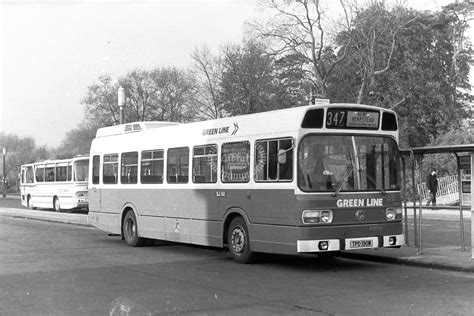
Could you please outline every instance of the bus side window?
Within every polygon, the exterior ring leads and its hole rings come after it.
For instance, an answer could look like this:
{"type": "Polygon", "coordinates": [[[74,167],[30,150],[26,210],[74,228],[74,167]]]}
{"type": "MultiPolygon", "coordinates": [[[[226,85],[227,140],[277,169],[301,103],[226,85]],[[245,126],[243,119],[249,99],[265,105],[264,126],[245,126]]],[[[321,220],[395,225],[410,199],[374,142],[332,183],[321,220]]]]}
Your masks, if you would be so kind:
{"type": "Polygon", "coordinates": [[[286,138],[284,139],[276,139],[257,141],[255,147],[255,156],[254,177],[256,181],[291,181],[293,178],[293,138],[286,138]]]}
{"type": "Polygon", "coordinates": [[[28,166],[26,170],[26,183],[34,183],[34,175],[33,168],[30,166],[28,166]]]}
{"type": "Polygon", "coordinates": [[[35,173],[36,181],[39,182],[43,182],[44,180],[44,166],[37,166],[35,173]]]}
{"type": "Polygon", "coordinates": [[[45,181],[48,182],[54,182],[55,180],[55,166],[51,165],[46,165],[44,171],[45,169],[45,181]]]}
{"type": "Polygon", "coordinates": [[[135,184],[137,183],[138,173],[138,152],[129,152],[127,153],[122,153],[121,158],[121,183],[124,184],[135,184]]]}
{"type": "Polygon", "coordinates": [[[193,171],[192,175],[194,183],[217,183],[217,145],[203,145],[201,146],[195,146],[193,149],[193,171]]]}
{"type": "Polygon", "coordinates": [[[250,141],[241,141],[239,142],[225,143],[222,145],[221,156],[221,176],[222,182],[227,183],[245,183],[249,182],[250,178],[250,141]]]}
{"type": "Polygon", "coordinates": [[[148,150],[146,151],[142,151],[141,156],[141,183],[148,184],[154,183],[159,184],[163,183],[164,156],[164,150],[148,150]]]}
{"type": "Polygon", "coordinates": [[[66,181],[67,179],[67,166],[56,166],[56,181],[66,181]]]}
{"type": "Polygon", "coordinates": [[[71,181],[72,179],[72,166],[70,162],[69,162],[67,166],[67,181],[71,181]]]}
{"type": "Polygon", "coordinates": [[[106,184],[117,184],[118,182],[118,154],[106,154],[105,156],[104,154],[103,171],[103,183],[106,184]]]}
{"type": "Polygon", "coordinates": [[[92,172],[92,183],[95,184],[99,184],[100,172],[100,157],[99,155],[95,155],[94,157],[93,155],[92,172]]]}
{"type": "Polygon", "coordinates": [[[168,149],[167,158],[167,175],[168,183],[187,183],[189,176],[189,147],[181,147],[179,148],[172,148],[168,149]]]}

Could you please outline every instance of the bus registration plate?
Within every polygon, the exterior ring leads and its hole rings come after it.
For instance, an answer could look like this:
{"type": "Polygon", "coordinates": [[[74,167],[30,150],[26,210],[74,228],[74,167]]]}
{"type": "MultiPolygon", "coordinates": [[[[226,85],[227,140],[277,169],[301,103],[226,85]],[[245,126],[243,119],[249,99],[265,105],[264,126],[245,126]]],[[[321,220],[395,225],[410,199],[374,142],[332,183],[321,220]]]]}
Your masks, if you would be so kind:
{"type": "Polygon", "coordinates": [[[376,238],[368,238],[358,239],[355,238],[351,239],[347,239],[346,242],[346,249],[355,249],[372,248],[377,247],[376,238]]]}
{"type": "Polygon", "coordinates": [[[372,240],[355,240],[350,242],[350,248],[361,248],[372,247],[373,245],[372,240]]]}

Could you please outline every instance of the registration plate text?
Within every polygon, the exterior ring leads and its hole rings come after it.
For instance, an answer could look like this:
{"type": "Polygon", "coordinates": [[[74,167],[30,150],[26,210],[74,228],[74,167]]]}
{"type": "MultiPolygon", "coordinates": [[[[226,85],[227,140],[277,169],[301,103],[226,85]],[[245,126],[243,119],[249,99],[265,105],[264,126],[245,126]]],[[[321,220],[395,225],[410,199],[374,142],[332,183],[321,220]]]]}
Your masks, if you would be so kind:
{"type": "Polygon", "coordinates": [[[372,248],[373,246],[373,241],[371,240],[352,240],[354,241],[350,241],[350,248],[354,249],[357,248],[372,248]]]}

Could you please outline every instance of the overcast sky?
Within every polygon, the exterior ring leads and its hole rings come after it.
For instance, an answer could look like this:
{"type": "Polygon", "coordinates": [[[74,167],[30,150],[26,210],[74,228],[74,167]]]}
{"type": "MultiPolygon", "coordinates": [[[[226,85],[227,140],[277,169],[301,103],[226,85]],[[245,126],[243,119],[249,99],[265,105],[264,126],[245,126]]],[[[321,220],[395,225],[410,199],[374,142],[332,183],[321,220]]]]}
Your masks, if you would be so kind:
{"type": "MultiPolygon", "coordinates": [[[[102,74],[110,74],[113,78],[117,78],[136,68],[150,69],[163,66],[188,67],[191,61],[190,54],[196,47],[206,45],[215,49],[227,42],[241,42],[244,21],[257,15],[256,0],[197,0],[109,1],[105,0],[73,1],[57,0],[35,1],[31,0],[15,1],[0,0],[0,71],[0,132],[34,137],[38,145],[58,146],[68,131],[76,127],[83,117],[83,106],[81,102],[91,84],[102,74]]],[[[408,0],[409,5],[434,10],[451,1],[437,0],[408,0]]]]}

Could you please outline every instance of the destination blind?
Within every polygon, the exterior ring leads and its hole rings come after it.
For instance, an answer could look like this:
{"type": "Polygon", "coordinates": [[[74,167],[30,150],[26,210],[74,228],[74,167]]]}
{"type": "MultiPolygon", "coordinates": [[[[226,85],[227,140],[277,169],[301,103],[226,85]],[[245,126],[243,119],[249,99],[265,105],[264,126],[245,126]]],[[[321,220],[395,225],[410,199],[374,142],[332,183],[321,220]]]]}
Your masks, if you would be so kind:
{"type": "Polygon", "coordinates": [[[336,108],[332,108],[327,110],[326,117],[326,128],[341,129],[345,128],[352,129],[364,129],[377,130],[379,126],[380,111],[362,110],[352,109],[336,108]]]}

